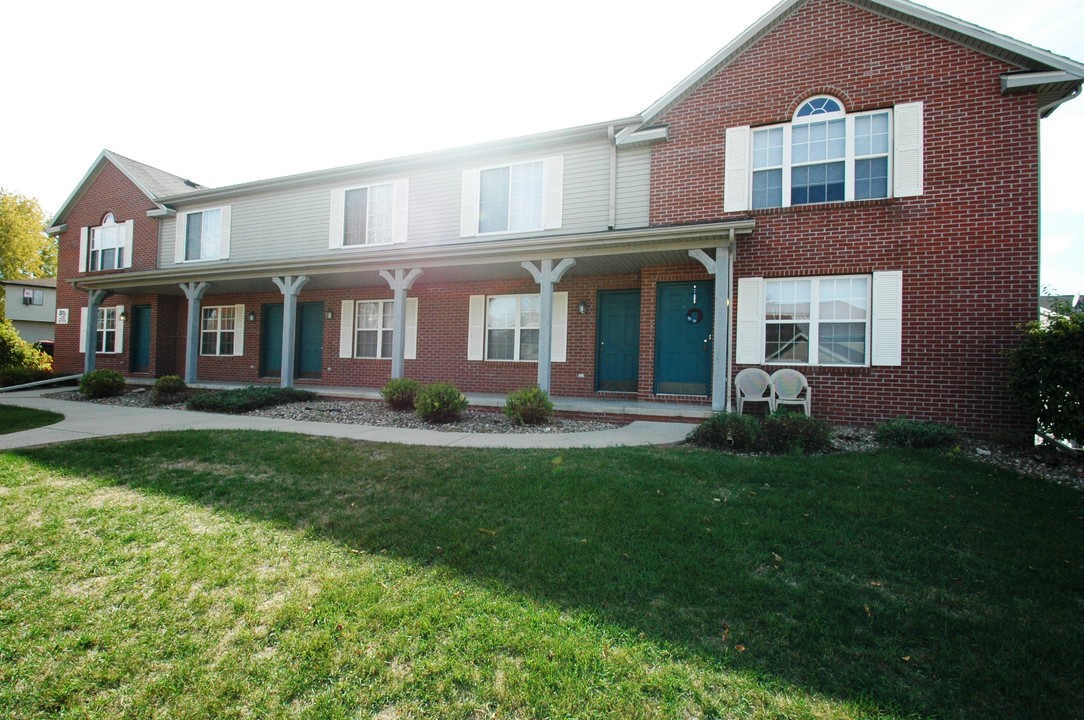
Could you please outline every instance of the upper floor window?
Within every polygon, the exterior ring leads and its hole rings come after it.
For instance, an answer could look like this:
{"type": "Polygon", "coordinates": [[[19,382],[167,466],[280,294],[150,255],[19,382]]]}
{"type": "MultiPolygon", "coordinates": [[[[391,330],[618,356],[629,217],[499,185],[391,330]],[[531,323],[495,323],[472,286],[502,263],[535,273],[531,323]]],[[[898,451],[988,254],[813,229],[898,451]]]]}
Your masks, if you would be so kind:
{"type": "Polygon", "coordinates": [[[27,288],[23,290],[23,305],[43,305],[44,301],[44,291],[40,289],[27,288]]]}
{"type": "Polygon", "coordinates": [[[811,204],[921,195],[923,166],[923,103],[917,102],[869,112],[847,114],[838,100],[827,95],[809,99],[799,107],[789,123],[757,128],[741,127],[728,128],[726,132],[726,169],[724,191],[724,211],[786,207],[811,204]]]}
{"type": "Polygon", "coordinates": [[[464,171],[461,228],[461,236],[466,237],[502,233],[532,232],[561,228],[563,195],[563,157],[558,156],[531,161],[464,171]]]}
{"type": "Polygon", "coordinates": [[[225,259],[229,257],[231,212],[230,206],[178,213],[176,219],[176,248],[175,257],[177,262],[207,261],[225,259]]]}
{"type": "Polygon", "coordinates": [[[80,269],[87,271],[102,271],[131,267],[131,256],[130,247],[134,224],[131,220],[118,224],[113,213],[108,213],[103,218],[100,226],[89,228],[84,228],[80,251],[81,256],[80,269]]]}
{"type": "Polygon", "coordinates": [[[407,225],[408,181],[404,179],[393,182],[341,189],[332,190],[331,197],[332,202],[329,235],[329,248],[359,247],[403,242],[407,242],[407,225]]]}

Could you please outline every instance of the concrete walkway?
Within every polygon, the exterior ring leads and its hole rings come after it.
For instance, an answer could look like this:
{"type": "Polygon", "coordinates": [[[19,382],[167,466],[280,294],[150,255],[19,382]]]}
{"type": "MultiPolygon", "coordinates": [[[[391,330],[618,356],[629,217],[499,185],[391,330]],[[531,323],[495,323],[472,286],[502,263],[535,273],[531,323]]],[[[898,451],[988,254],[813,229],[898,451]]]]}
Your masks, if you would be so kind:
{"type": "Polygon", "coordinates": [[[638,446],[671,444],[682,441],[695,425],[684,423],[637,421],[619,428],[594,432],[505,434],[406,429],[359,425],[301,421],[167,409],[137,408],[52,399],[43,395],[57,391],[52,388],[45,390],[28,390],[0,394],[0,403],[51,411],[64,415],[64,420],[54,425],[0,435],[0,450],[37,446],[88,438],[191,429],[236,429],[280,431],[368,441],[433,446],[509,448],[556,448],[638,446]]]}

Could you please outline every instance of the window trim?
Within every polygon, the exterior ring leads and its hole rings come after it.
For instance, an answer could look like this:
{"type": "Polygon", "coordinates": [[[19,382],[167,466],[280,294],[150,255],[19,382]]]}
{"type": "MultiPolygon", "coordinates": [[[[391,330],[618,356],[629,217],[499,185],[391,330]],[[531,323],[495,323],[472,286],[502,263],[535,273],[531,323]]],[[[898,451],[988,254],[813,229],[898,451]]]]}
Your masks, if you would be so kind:
{"type": "Polygon", "coordinates": [[[205,357],[233,357],[243,355],[244,315],[244,305],[214,305],[200,307],[199,346],[199,355],[205,357]],[[222,322],[222,310],[228,310],[234,312],[234,319],[233,328],[229,330],[223,330],[221,326],[222,322]],[[219,311],[216,320],[216,326],[212,331],[204,328],[204,315],[209,311],[219,311]],[[204,352],[204,336],[210,333],[214,334],[216,338],[215,343],[215,352],[204,352]],[[233,346],[229,353],[222,352],[222,337],[224,333],[232,333],[233,346]]]}
{"type": "Polygon", "coordinates": [[[118,332],[121,328],[120,321],[120,313],[117,306],[99,306],[98,311],[96,333],[96,343],[95,354],[119,354],[118,332]],[[112,329],[105,326],[111,314],[113,323],[112,329]],[[112,339],[113,349],[107,349],[107,340],[110,336],[112,339]]]}
{"type": "Polygon", "coordinates": [[[763,365],[770,366],[831,367],[869,367],[871,363],[872,317],[873,284],[871,274],[843,274],[833,275],[770,278],[764,278],[763,305],[760,312],[761,321],[764,327],[762,341],[763,365]],[[785,320],[770,320],[767,316],[768,285],[771,283],[798,282],[810,281],[810,313],[807,321],[809,326],[808,342],[809,346],[809,358],[804,362],[793,360],[769,360],[767,354],[766,328],[771,324],[788,324],[785,320]],[[866,317],[862,320],[849,319],[845,320],[832,319],[828,320],[820,318],[820,285],[824,281],[849,280],[862,279],[866,281],[865,293],[866,317]],[[822,323],[839,324],[844,322],[862,322],[864,326],[863,343],[864,355],[862,363],[844,363],[822,362],[820,356],[820,327],[822,323]]]}
{"type": "Polygon", "coordinates": [[[387,306],[394,307],[394,299],[370,299],[368,300],[357,300],[354,304],[354,322],[352,358],[370,360],[392,360],[394,338],[392,334],[391,347],[387,348],[388,356],[382,356],[384,332],[394,333],[394,316],[391,317],[392,326],[384,327],[385,310],[387,306]],[[380,326],[376,328],[359,328],[361,315],[359,311],[361,304],[378,303],[378,316],[380,320],[380,326]],[[377,337],[377,354],[373,356],[359,354],[359,332],[375,332],[377,337]]]}
{"type": "MultiPolygon", "coordinates": [[[[201,208],[177,213],[175,221],[175,262],[178,264],[205,263],[229,260],[232,217],[231,205],[223,205],[201,208]],[[198,257],[200,258],[186,258],[188,221],[190,216],[215,211],[219,211],[220,222],[218,252],[216,257],[210,258],[198,257]]],[[[202,250],[202,230],[201,232],[201,252],[202,250]]]]}
{"type": "Polygon", "coordinates": [[[134,220],[130,219],[123,222],[117,222],[113,212],[108,212],[102,218],[100,225],[81,228],[80,237],[79,272],[108,272],[130,268],[132,264],[132,239],[134,235],[134,220]],[[108,250],[114,252],[115,267],[104,270],[100,269],[102,248],[94,251],[93,246],[99,235],[102,228],[117,228],[117,238],[116,245],[108,250]],[[98,252],[99,268],[92,268],[94,252],[98,252]]]}
{"type": "Polygon", "coordinates": [[[409,204],[409,180],[404,178],[383,181],[350,185],[332,189],[330,193],[330,216],[328,230],[328,249],[352,252],[363,251],[370,248],[381,248],[390,245],[408,242],[409,204]],[[388,185],[392,186],[392,202],[391,239],[387,242],[375,243],[345,244],[345,197],[347,192],[353,190],[369,189],[388,185]]]}
{"type": "MultiPolygon", "coordinates": [[[[546,157],[536,157],[482,166],[464,170],[462,176],[461,216],[460,237],[478,237],[484,239],[541,232],[561,228],[563,223],[564,155],[546,157]],[[541,226],[523,229],[480,232],[481,178],[483,172],[526,165],[542,162],[541,213],[541,226]]],[[[509,194],[512,187],[509,182],[509,194]]]]}
{"type": "Polygon", "coordinates": [[[524,330],[534,330],[541,333],[541,293],[536,293],[485,295],[484,338],[483,359],[487,361],[500,362],[537,363],[539,358],[529,359],[521,359],[522,349],[522,334],[524,330]],[[492,301],[514,297],[515,301],[514,319],[514,327],[491,327],[490,322],[489,308],[492,301]],[[490,357],[490,330],[514,330],[513,358],[496,358],[490,357]],[[539,304],[539,322],[536,327],[524,326],[521,321],[522,317],[522,306],[524,298],[538,298],[539,304]]]}
{"type": "MultiPolygon", "coordinates": [[[[108,310],[114,314],[114,329],[105,331],[115,335],[114,349],[110,351],[99,351],[95,349],[95,354],[118,355],[124,353],[125,305],[110,306],[100,305],[98,309],[99,317],[103,317],[103,311],[108,310]]],[[[86,345],[87,333],[87,305],[80,306],[78,352],[85,355],[87,349],[86,345]]],[[[63,322],[59,322],[60,312],[67,313],[66,309],[58,309],[58,325],[67,323],[67,317],[63,322]]],[[[102,338],[102,332],[96,329],[96,338],[102,338]]]]}

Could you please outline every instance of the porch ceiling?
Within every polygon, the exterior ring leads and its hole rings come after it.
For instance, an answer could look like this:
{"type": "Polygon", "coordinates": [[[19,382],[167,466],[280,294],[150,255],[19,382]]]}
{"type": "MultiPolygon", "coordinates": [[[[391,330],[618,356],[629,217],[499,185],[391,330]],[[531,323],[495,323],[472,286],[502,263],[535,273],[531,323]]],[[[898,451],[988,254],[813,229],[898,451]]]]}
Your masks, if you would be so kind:
{"type": "Polygon", "coordinates": [[[751,233],[754,221],[746,219],[731,222],[578,235],[496,242],[460,242],[437,246],[405,248],[399,245],[348,256],[185,267],[73,279],[72,284],[81,289],[105,289],[129,295],[154,294],[181,296],[180,282],[209,282],[208,295],[274,291],[271,277],[287,275],[308,275],[307,291],[349,287],[386,286],[378,271],[418,267],[425,270],[417,284],[487,281],[529,277],[520,262],[575,257],[576,263],[569,271],[568,276],[587,276],[633,274],[645,267],[691,263],[688,250],[696,248],[707,249],[731,244],[733,235],[751,233]]]}

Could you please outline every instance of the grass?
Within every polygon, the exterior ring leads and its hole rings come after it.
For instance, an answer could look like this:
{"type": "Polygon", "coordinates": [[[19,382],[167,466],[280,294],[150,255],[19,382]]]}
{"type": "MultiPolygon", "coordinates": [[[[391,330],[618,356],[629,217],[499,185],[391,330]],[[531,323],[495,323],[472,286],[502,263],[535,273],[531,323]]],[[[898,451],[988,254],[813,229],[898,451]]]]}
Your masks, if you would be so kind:
{"type": "Polygon", "coordinates": [[[0,405],[0,434],[12,433],[53,424],[61,421],[64,416],[58,413],[10,405],[0,405]]]}
{"type": "Polygon", "coordinates": [[[1072,716],[1084,701],[1084,560],[1084,500],[1078,492],[927,451],[894,451],[852,456],[747,458],[683,448],[579,451],[511,451],[401,447],[279,434],[219,431],[104,439],[0,455],[0,716],[15,718],[272,717],[345,718],[1035,718],[1072,716]]]}

